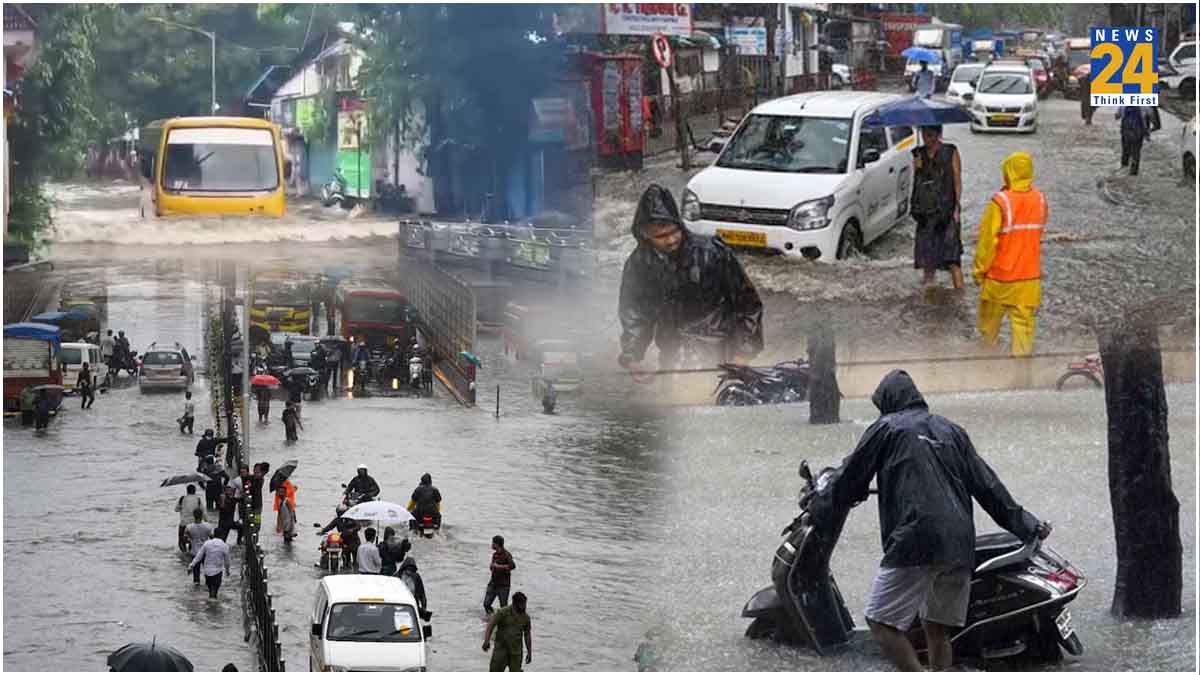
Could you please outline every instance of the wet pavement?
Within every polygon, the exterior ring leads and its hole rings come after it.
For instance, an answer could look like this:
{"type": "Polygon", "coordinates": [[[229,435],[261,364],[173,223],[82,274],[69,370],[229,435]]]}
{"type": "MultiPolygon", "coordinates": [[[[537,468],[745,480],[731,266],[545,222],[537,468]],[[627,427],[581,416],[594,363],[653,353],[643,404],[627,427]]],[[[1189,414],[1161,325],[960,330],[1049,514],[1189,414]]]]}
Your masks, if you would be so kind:
{"type": "MultiPolygon", "coordinates": [[[[653,628],[639,652],[644,667],[652,670],[803,671],[890,670],[868,638],[837,656],[822,658],[808,651],[745,638],[741,608],[754,592],[770,584],[770,567],[781,529],[796,516],[797,468],[803,458],[814,468],[837,466],[878,414],[868,400],[844,400],[841,425],[809,426],[807,405],[785,405],[750,408],[676,408],[661,445],[666,477],[672,488],[666,502],[661,574],[655,585],[653,628]]],[[[1109,614],[1116,566],[1114,538],[1107,479],[1107,439],[1103,391],[1095,390],[927,396],[931,411],[960,423],[1020,504],[1055,525],[1047,544],[1082,570],[1089,584],[1069,607],[1085,652],[1049,669],[1066,671],[1191,670],[1196,660],[1196,522],[1195,385],[1168,385],[1171,463],[1183,545],[1183,615],[1176,620],[1118,621],[1109,614]]],[[[851,512],[830,566],[857,627],[866,628],[862,613],[870,583],[881,557],[877,506],[872,498],[851,512]]],[[[981,533],[999,529],[977,505],[976,528],[981,533]]],[[[1042,669],[1009,662],[1000,668],[1042,669]]]]}
{"type": "MultiPolygon", "coordinates": [[[[1020,149],[1033,154],[1037,185],[1047,197],[1051,217],[1043,241],[1043,303],[1038,318],[1039,347],[1095,340],[1087,321],[1109,319],[1125,307],[1170,298],[1194,296],[1196,186],[1182,177],[1179,144],[1182,121],[1163,113],[1163,127],[1144,148],[1141,176],[1128,178],[1119,172],[1119,127],[1111,109],[1098,109],[1092,126],[1082,125],[1077,102],[1056,97],[1040,102],[1039,130],[1033,135],[971,133],[965,125],[946,125],[946,141],[958,146],[963,158],[963,213],[964,271],[972,264],[979,218],[989,197],[1002,186],[1001,160],[1020,149]]],[[[829,323],[843,334],[864,337],[882,344],[910,346],[915,342],[937,341],[937,350],[956,349],[975,340],[975,290],[969,280],[966,298],[929,304],[920,295],[920,272],[912,268],[913,226],[910,222],[894,229],[869,246],[865,258],[831,264],[739,253],[745,268],[764,297],[767,352],[759,359],[794,358],[797,345],[786,336],[804,335],[813,322],[829,323]]],[[[678,200],[690,176],[677,168],[673,153],[648,160],[643,172],[608,173],[601,179],[596,209],[599,292],[608,296],[610,350],[617,348],[616,299],[622,263],[635,246],[629,228],[638,197],[651,181],[669,188],[678,200]]],[[[1195,312],[1193,307],[1176,315],[1184,338],[1193,342],[1195,312]]],[[[948,275],[941,273],[939,283],[949,285],[948,275]]],[[[716,156],[701,154],[702,165],[716,156]]]]}
{"type": "MultiPolygon", "coordinates": [[[[421,473],[429,471],[444,496],[445,530],[435,540],[415,542],[415,550],[434,614],[430,666],[439,670],[479,670],[488,658],[480,649],[485,618],[482,607],[492,535],[503,534],[517,562],[513,589],[526,592],[534,627],[534,668],[549,670],[632,669],[632,649],[646,632],[648,579],[657,557],[660,494],[664,487],[653,446],[655,419],[624,408],[618,393],[594,387],[560,398],[557,415],[545,416],[530,394],[528,363],[505,358],[499,339],[483,337],[477,350],[481,360],[479,408],[462,409],[444,391],[429,400],[382,394],[305,403],[299,443],[286,444],[277,402],[269,426],[251,426],[250,462],[295,460],[300,537],[288,548],[274,532],[274,513],[267,511],[263,539],[288,669],[307,669],[308,617],[318,578],[315,522],[327,523],[356,464],[366,463],[383,488],[382,498],[405,504],[421,473]],[[496,385],[501,387],[500,418],[493,418],[496,385]]],[[[63,668],[101,670],[108,653],[126,642],[153,638],[179,648],[204,670],[215,670],[229,660],[247,670],[255,656],[242,642],[241,605],[232,582],[213,606],[194,588],[173,542],[178,516],[170,509],[183,488],[157,488],[162,477],[191,469],[196,438],[180,436],[173,422],[182,407],[182,394],[140,395],[135,387],[122,387],[100,396],[91,412],[68,408],[41,437],[11,421],[5,422],[5,668],[18,669],[63,668]]],[[[395,248],[359,239],[353,242],[225,247],[191,245],[184,261],[171,248],[66,244],[54,248],[57,269],[76,281],[89,278],[108,287],[110,326],[126,330],[137,349],[151,340],[181,341],[202,363],[203,288],[213,267],[204,257],[218,251],[244,256],[302,258],[313,273],[332,261],[348,262],[360,272],[394,265],[395,248]]],[[[205,379],[194,384],[198,431],[212,424],[205,379]]]]}

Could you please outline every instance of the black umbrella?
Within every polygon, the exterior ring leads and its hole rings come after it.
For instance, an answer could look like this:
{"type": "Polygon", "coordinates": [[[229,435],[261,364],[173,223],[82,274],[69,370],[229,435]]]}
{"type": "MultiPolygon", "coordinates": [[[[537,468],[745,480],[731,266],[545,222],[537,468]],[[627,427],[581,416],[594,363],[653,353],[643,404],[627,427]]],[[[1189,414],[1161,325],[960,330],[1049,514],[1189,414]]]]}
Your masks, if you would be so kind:
{"type": "Polygon", "coordinates": [[[192,472],[184,474],[177,475],[166,479],[161,483],[160,487],[165,487],[196,482],[197,483],[206,484],[210,479],[207,475],[197,472],[192,472]]]}
{"type": "Polygon", "coordinates": [[[157,646],[153,640],[152,643],[130,643],[113,652],[107,659],[107,664],[112,672],[190,672],[194,670],[192,663],[180,652],[168,646],[157,646]]]}
{"type": "Polygon", "coordinates": [[[271,478],[269,486],[271,491],[275,491],[285,480],[288,480],[297,467],[299,461],[295,460],[290,460],[274,472],[271,478]]]}

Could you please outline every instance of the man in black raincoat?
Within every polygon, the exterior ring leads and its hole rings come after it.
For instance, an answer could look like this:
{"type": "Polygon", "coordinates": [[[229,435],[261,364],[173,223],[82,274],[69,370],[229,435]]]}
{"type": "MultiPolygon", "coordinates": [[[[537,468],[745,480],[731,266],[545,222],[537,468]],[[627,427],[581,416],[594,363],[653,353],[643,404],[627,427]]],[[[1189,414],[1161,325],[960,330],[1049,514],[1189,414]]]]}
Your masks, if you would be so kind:
{"type": "Polygon", "coordinates": [[[931,413],[909,374],[897,369],[883,377],[872,399],[882,416],[865,432],[854,452],[845,459],[829,487],[815,496],[809,510],[816,520],[866,500],[872,479],[877,476],[883,559],[868,598],[865,614],[871,631],[886,656],[902,671],[923,671],[914,649],[905,634],[920,615],[929,648],[930,668],[943,671],[953,665],[948,627],[964,625],[967,616],[975,543],[972,497],[977,500],[995,522],[1024,541],[1048,536],[1051,528],[1017,504],[986,462],[977,454],[965,430],[946,419],[931,413]]]}
{"type": "Polygon", "coordinates": [[[636,373],[647,369],[640,364],[652,340],[660,350],[660,367],[667,368],[682,366],[710,367],[723,362],[751,359],[763,349],[761,299],[730,248],[718,238],[697,235],[686,230],[670,191],[653,184],[641,196],[631,231],[639,244],[627,260],[623,272],[618,311],[622,326],[620,365],[636,373]]]}

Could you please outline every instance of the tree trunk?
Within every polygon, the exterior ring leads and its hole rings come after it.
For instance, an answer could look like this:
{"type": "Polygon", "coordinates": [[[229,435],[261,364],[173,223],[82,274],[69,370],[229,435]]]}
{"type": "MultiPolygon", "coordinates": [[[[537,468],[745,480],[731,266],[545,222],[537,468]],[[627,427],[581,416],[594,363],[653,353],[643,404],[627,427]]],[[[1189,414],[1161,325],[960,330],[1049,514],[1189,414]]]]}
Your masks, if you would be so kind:
{"type": "Polygon", "coordinates": [[[809,394],[811,424],[832,424],[840,422],[840,406],[841,396],[836,377],[836,348],[834,336],[831,329],[825,326],[817,326],[809,334],[807,349],[810,371],[809,394]]]}
{"type": "Polygon", "coordinates": [[[777,5],[768,3],[765,7],[766,46],[768,73],[768,98],[774,98],[780,96],[777,76],[778,68],[776,46],[777,5]]]}
{"type": "Polygon", "coordinates": [[[1181,610],[1182,572],[1182,548],[1179,530],[1179,504],[1171,485],[1167,406],[1157,330],[1152,322],[1116,326],[1101,335],[1099,341],[1104,373],[1108,431],[1108,460],[1109,486],[1116,542],[1117,568],[1111,612],[1120,617],[1153,618],[1179,617],[1181,610]]]}

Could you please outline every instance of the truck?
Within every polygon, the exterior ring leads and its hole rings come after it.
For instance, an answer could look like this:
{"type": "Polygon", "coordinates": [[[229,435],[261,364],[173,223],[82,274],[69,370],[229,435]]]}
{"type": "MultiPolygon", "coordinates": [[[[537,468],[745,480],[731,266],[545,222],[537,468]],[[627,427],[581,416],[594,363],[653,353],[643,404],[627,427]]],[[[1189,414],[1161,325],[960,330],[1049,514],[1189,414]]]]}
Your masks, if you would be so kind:
{"type": "Polygon", "coordinates": [[[255,275],[251,290],[250,320],[252,344],[257,345],[273,332],[287,332],[310,335],[313,309],[313,280],[303,276],[287,273],[264,271],[255,275]]]}
{"type": "Polygon", "coordinates": [[[1077,98],[1080,94],[1080,76],[1088,73],[1090,69],[1091,40],[1087,37],[1071,38],[1067,40],[1067,68],[1069,74],[1064,93],[1066,97],[1070,99],[1077,98]]]}
{"type": "Polygon", "coordinates": [[[60,345],[60,330],[56,326],[31,322],[8,324],[3,327],[4,409],[6,414],[20,412],[20,396],[27,387],[36,387],[42,385],[57,385],[58,389],[52,388],[47,389],[48,395],[52,396],[51,405],[56,410],[62,398],[63,373],[58,356],[60,345]]]}
{"type": "MultiPolygon", "coordinates": [[[[912,45],[939,52],[942,57],[942,63],[930,64],[929,68],[944,87],[955,67],[963,60],[962,26],[957,24],[931,23],[916,27],[913,32],[912,45]]],[[[912,76],[920,69],[920,64],[910,59],[905,65],[905,75],[910,83],[910,88],[915,89],[912,76]]]]}
{"type": "Polygon", "coordinates": [[[341,319],[341,336],[347,340],[357,343],[365,343],[370,349],[389,349],[397,342],[407,345],[415,335],[412,308],[405,294],[383,281],[362,279],[339,283],[336,293],[336,306],[341,319]]]}

